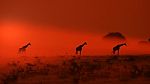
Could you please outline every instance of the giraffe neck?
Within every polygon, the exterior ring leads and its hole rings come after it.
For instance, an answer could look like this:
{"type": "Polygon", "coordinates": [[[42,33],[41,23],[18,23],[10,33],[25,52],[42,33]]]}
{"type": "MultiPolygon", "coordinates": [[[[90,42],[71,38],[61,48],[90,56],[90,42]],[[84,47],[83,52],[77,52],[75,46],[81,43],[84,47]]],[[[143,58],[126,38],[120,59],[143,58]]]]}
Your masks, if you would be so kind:
{"type": "Polygon", "coordinates": [[[26,48],[30,45],[28,44],[23,47],[24,48],[26,48]]]}
{"type": "Polygon", "coordinates": [[[85,43],[81,45],[82,47],[86,44],[85,43]]]}
{"type": "Polygon", "coordinates": [[[120,47],[124,46],[126,44],[120,44],[120,47]]]}

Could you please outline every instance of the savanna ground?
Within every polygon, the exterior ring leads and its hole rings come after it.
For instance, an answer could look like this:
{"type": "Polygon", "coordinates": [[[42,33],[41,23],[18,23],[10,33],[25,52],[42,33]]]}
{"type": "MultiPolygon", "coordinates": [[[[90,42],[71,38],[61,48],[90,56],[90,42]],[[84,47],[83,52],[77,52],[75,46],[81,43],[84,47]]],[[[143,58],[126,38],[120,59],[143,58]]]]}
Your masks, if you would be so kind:
{"type": "Polygon", "coordinates": [[[150,55],[144,55],[134,56],[127,55],[123,56],[84,56],[80,57],[70,56],[69,58],[65,56],[62,56],[58,59],[53,60],[53,63],[52,61],[48,61],[48,58],[36,57],[34,57],[29,60],[30,59],[17,60],[13,60],[6,65],[7,69],[1,71],[0,76],[0,80],[1,80],[0,84],[150,84],[150,55]]]}

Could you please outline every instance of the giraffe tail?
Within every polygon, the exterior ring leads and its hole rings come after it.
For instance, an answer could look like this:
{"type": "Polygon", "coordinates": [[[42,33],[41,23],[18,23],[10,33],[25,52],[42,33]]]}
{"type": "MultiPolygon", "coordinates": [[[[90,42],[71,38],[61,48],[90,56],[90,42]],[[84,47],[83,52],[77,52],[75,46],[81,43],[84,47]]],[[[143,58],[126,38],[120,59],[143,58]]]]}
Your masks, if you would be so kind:
{"type": "Polygon", "coordinates": [[[115,51],[113,49],[112,53],[115,54],[115,51]]]}
{"type": "Polygon", "coordinates": [[[76,50],[76,54],[78,54],[78,50],[76,50]]]}

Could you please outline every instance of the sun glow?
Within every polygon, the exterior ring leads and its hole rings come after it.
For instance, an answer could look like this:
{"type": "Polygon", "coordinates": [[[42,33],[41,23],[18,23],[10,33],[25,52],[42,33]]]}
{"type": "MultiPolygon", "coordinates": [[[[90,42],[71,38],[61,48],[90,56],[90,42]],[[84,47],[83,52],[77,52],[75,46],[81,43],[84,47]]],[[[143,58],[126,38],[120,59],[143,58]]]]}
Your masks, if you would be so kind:
{"type": "Polygon", "coordinates": [[[14,41],[18,39],[19,39],[20,35],[19,33],[21,33],[17,30],[12,28],[5,28],[7,29],[3,29],[3,33],[2,34],[3,40],[8,41],[14,41]]]}
{"type": "Polygon", "coordinates": [[[8,22],[4,22],[1,26],[1,30],[0,28],[1,34],[1,41],[5,43],[13,43],[23,39],[24,34],[23,29],[24,28],[22,28],[18,25],[12,22],[13,23],[8,22]]]}

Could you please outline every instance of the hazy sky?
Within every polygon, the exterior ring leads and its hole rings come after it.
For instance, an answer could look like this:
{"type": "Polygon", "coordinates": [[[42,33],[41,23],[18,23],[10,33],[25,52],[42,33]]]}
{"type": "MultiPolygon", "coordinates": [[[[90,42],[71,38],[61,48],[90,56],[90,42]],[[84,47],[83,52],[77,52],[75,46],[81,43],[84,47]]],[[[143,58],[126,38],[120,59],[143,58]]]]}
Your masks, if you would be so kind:
{"type": "Polygon", "coordinates": [[[149,8],[150,10],[150,1],[148,0],[1,0],[0,3],[0,16],[2,20],[4,19],[8,19],[21,20],[34,23],[34,24],[49,25],[59,26],[60,30],[75,31],[83,32],[98,33],[115,31],[119,31],[131,36],[136,37],[142,37],[147,38],[150,34],[150,24],[149,26],[150,13],[149,8]]]}

